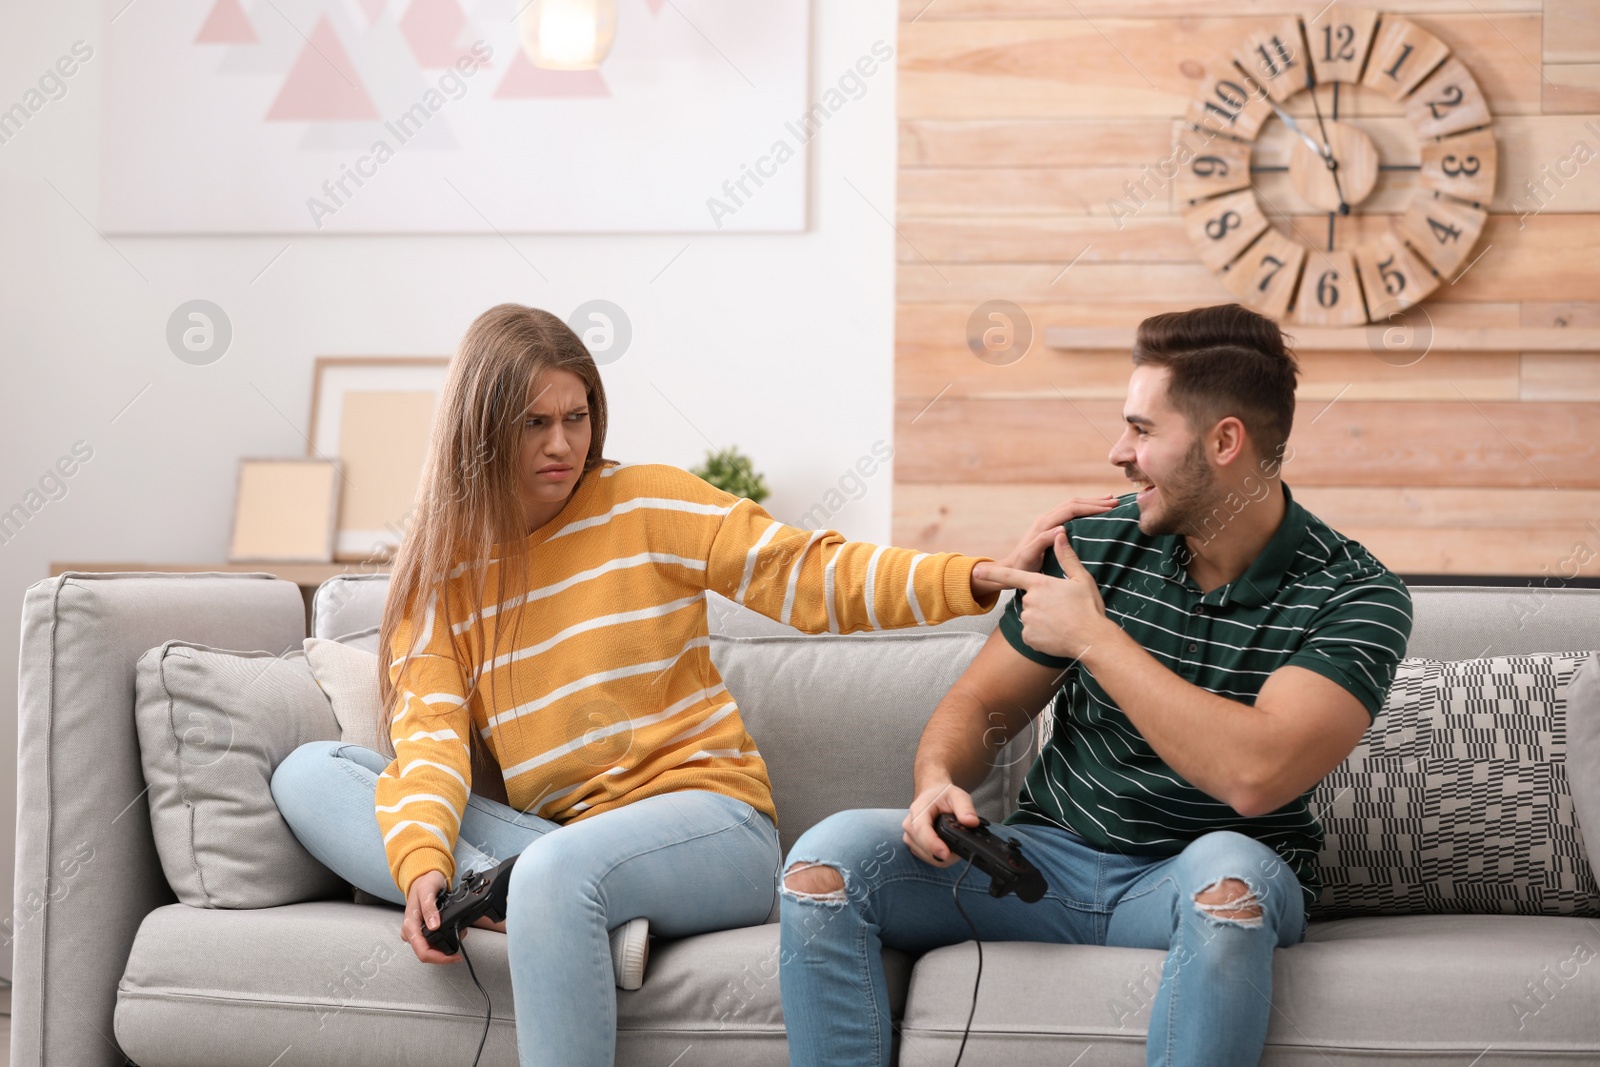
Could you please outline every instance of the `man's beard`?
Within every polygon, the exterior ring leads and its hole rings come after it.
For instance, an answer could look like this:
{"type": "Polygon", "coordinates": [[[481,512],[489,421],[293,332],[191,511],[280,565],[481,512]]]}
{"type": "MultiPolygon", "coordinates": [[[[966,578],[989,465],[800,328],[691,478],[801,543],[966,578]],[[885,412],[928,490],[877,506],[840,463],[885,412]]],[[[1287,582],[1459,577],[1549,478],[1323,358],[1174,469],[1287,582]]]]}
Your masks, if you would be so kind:
{"type": "Polygon", "coordinates": [[[1140,531],[1148,536],[1183,534],[1199,530],[1201,521],[1214,509],[1216,477],[1206,460],[1203,441],[1197,438],[1186,452],[1181,464],[1164,479],[1158,490],[1162,505],[1158,514],[1150,516],[1141,514],[1140,531]]]}

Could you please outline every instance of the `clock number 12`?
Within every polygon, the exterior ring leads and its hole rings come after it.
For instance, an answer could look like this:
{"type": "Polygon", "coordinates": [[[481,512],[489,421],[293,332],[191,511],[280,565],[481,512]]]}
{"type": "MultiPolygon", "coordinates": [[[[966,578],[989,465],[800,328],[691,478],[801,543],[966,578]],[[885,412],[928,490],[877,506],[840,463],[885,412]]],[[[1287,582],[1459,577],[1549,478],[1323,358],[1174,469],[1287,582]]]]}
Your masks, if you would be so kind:
{"type": "Polygon", "coordinates": [[[1322,59],[1327,62],[1340,61],[1353,61],[1356,57],[1354,48],[1355,28],[1348,24],[1342,24],[1337,27],[1324,25],[1324,55],[1322,59]],[[1337,28],[1338,48],[1334,48],[1335,30],[1337,28]]]}

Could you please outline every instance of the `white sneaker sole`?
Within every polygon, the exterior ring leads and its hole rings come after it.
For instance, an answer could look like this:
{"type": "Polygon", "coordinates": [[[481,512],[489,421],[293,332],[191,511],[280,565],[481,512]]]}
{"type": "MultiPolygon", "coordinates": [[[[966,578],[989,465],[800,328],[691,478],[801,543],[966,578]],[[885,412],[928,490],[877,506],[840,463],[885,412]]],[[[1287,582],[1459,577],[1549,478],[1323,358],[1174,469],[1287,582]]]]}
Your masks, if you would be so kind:
{"type": "Polygon", "coordinates": [[[639,989],[642,984],[649,951],[648,920],[644,918],[636,918],[610,932],[610,944],[616,987],[630,991],[639,989]]]}

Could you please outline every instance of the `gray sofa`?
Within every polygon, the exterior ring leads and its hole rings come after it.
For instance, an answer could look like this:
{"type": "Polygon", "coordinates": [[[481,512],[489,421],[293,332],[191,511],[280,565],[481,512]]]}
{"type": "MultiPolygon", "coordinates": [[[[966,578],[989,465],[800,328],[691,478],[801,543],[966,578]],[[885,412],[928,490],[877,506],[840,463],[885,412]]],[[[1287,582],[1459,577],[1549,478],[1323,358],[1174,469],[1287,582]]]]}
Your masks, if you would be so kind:
{"type": "MultiPolygon", "coordinates": [[[[266,575],[66,575],[36,584],[25,595],[19,695],[19,806],[11,1063],[15,1066],[284,1067],[301,1064],[468,1066],[483,1024],[482,1001],[463,967],[422,966],[397,939],[397,909],[339,898],[250,911],[207,910],[176,903],[155,853],[133,715],[135,661],[148,649],[174,637],[230,649],[280,651],[298,646],[307,625],[297,587],[266,575]],[[63,879],[63,859],[88,848],[94,858],[63,879]]],[[[1313,922],[1307,943],[1278,952],[1266,1065],[1600,1063],[1600,965],[1578,967],[1542,1005],[1536,1026],[1517,1027],[1511,1005],[1584,944],[1600,950],[1600,921],[1558,916],[1410,914],[1313,922]]],[[[928,713],[995,623],[995,614],[912,633],[807,638],[713,597],[713,655],[770,765],[786,850],[802,830],[835,809],[906,804],[914,746],[928,713]],[[820,746],[817,737],[845,735],[856,743],[820,746]]],[[[1006,943],[986,946],[982,988],[965,1064],[1143,1065],[1148,976],[1160,968],[1159,951],[1006,943]]],[[[660,1066],[786,1064],[777,978],[777,927],[770,924],[655,945],[643,989],[618,995],[620,1063],[660,1066]]],[[[1411,655],[1453,659],[1531,651],[1581,651],[1600,644],[1600,590],[1550,590],[1530,615],[1524,589],[1416,588],[1411,655]]],[[[885,953],[904,1064],[952,1063],[971,995],[976,952],[968,943],[916,958],[885,953]]],[[[503,1067],[517,1062],[503,936],[480,931],[471,941],[478,972],[493,998],[494,1021],[481,1063],[503,1067]]],[[[319,636],[351,635],[375,625],[386,581],[337,579],[318,592],[312,627],[319,636]]],[[[1009,811],[1037,739],[1016,738],[978,798],[992,819],[1009,811]]]]}

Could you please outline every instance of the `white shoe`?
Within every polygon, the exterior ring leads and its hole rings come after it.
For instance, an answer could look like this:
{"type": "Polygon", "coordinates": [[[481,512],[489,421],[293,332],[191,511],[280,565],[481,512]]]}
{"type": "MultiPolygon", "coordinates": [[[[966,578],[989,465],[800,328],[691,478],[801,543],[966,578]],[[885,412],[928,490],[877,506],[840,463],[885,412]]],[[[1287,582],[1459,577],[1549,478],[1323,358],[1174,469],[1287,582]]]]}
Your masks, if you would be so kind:
{"type": "Polygon", "coordinates": [[[639,989],[642,984],[649,951],[648,920],[644,918],[636,918],[610,931],[610,945],[616,987],[630,991],[639,989]]]}

